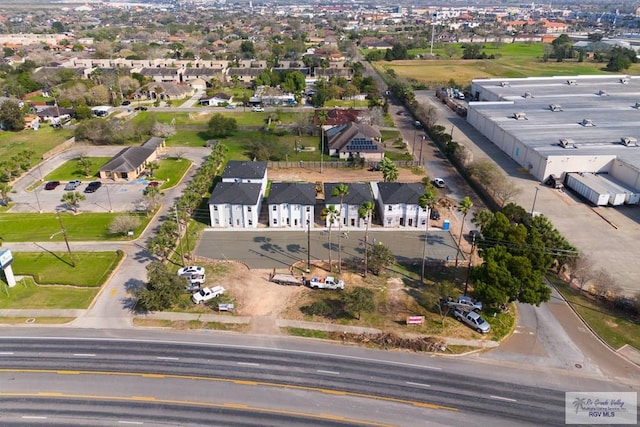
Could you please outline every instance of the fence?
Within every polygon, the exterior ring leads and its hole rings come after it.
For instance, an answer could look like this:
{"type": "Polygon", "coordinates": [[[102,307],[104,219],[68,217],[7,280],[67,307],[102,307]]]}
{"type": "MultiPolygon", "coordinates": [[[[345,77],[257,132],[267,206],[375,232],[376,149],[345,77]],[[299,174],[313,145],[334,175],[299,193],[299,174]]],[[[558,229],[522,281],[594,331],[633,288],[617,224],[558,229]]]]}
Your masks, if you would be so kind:
{"type": "MultiPolygon", "coordinates": [[[[358,169],[362,167],[349,162],[329,161],[322,162],[318,161],[269,161],[267,164],[268,168],[278,168],[282,169],[297,168],[311,169],[330,168],[351,168],[358,169]]],[[[415,160],[408,161],[393,161],[399,167],[416,167],[420,166],[420,162],[415,160]]],[[[380,163],[377,161],[365,161],[362,168],[371,168],[376,166],[380,163]]]]}

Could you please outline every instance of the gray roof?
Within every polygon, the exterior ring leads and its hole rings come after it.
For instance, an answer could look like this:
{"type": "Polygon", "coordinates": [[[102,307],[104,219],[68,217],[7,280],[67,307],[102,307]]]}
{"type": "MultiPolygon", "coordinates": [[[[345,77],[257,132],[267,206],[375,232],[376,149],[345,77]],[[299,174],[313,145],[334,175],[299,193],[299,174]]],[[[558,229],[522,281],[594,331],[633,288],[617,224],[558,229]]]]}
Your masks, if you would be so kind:
{"type": "Polygon", "coordinates": [[[492,100],[503,99],[495,102],[470,102],[468,115],[479,114],[496,126],[491,133],[498,136],[502,132],[512,135],[524,145],[537,152],[543,157],[593,155],[614,156],[640,169],[640,147],[626,147],[619,142],[622,137],[632,137],[640,140],[640,110],[635,106],[640,99],[640,78],[623,75],[607,75],[603,76],[580,76],[541,78],[473,80],[472,89],[486,91],[484,97],[492,100]],[[576,150],[562,148],[559,144],[560,137],[575,140],[576,150]],[[517,112],[525,112],[526,120],[516,120],[513,115],[517,112]],[[562,111],[555,112],[550,109],[551,104],[561,105],[562,111]],[[583,119],[590,119],[595,126],[581,126],[583,119]],[[532,98],[524,98],[524,92],[531,92],[532,98]],[[501,81],[509,82],[509,86],[501,86],[501,81]],[[574,80],[576,85],[569,85],[568,80],[574,80]],[[606,95],[598,95],[603,90],[606,95]],[[621,79],[628,82],[622,85],[621,79]]]}
{"type": "Polygon", "coordinates": [[[314,185],[309,183],[289,182],[279,182],[277,183],[272,183],[270,189],[268,200],[269,204],[293,203],[303,205],[314,205],[316,200],[315,187],[314,185]]]}
{"type": "Polygon", "coordinates": [[[248,205],[252,206],[257,204],[261,195],[261,184],[257,183],[243,183],[219,182],[213,190],[208,204],[223,204],[244,205],[248,205]]]}
{"type": "Polygon", "coordinates": [[[226,166],[222,174],[222,178],[260,179],[266,176],[267,162],[253,161],[229,161],[226,166]]]}
{"type": "MultiPolygon", "coordinates": [[[[374,200],[371,189],[370,184],[366,183],[346,183],[348,190],[348,194],[343,198],[343,203],[350,205],[360,205],[365,202],[374,200]]],[[[332,190],[340,183],[324,183],[325,204],[333,204],[338,205],[341,199],[337,196],[332,196],[332,190]]]]}
{"type": "Polygon", "coordinates": [[[159,137],[150,137],[146,142],[142,144],[142,147],[156,149],[162,146],[164,142],[164,139],[159,137]]]}
{"type": "Polygon", "coordinates": [[[156,150],[152,148],[140,147],[129,147],[122,150],[108,162],[100,168],[100,171],[117,172],[129,172],[134,170],[144,164],[147,160],[156,150]]]}
{"type": "Polygon", "coordinates": [[[359,123],[349,122],[347,124],[335,127],[327,131],[328,144],[330,149],[349,152],[381,152],[383,147],[374,140],[381,137],[381,133],[376,129],[365,123],[359,123]]]}
{"type": "Polygon", "coordinates": [[[173,76],[178,74],[179,68],[166,67],[150,68],[145,67],[139,72],[144,76],[166,76],[168,75],[173,76]]]}
{"type": "Polygon", "coordinates": [[[385,205],[394,204],[411,204],[415,205],[419,204],[419,199],[424,193],[424,186],[419,183],[408,183],[386,182],[379,182],[377,184],[379,191],[380,199],[385,205]]]}

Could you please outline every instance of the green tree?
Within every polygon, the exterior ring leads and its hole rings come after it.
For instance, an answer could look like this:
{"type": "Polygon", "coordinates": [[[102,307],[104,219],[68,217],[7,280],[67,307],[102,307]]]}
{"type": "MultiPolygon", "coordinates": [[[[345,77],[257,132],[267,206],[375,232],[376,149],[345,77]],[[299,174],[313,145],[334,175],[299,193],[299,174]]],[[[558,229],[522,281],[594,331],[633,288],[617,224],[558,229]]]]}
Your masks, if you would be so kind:
{"type": "Polygon", "coordinates": [[[470,211],[473,206],[473,203],[469,197],[465,196],[459,203],[457,208],[458,212],[462,213],[461,227],[458,242],[456,256],[455,267],[457,268],[458,265],[459,255],[461,251],[460,244],[461,246],[461,240],[463,235],[464,223],[467,215],[470,211]]]}
{"type": "Polygon", "coordinates": [[[12,101],[4,101],[0,106],[0,124],[5,130],[12,131],[20,131],[24,129],[25,125],[24,114],[17,103],[12,101]]]}
{"type": "Polygon", "coordinates": [[[156,161],[152,161],[154,162],[149,162],[146,164],[146,168],[148,172],[149,176],[149,177],[153,177],[155,171],[160,168],[160,164],[156,161]]]}
{"type": "Polygon", "coordinates": [[[347,312],[355,313],[357,319],[360,320],[362,312],[368,312],[372,311],[376,308],[374,291],[370,289],[362,287],[354,287],[343,292],[341,296],[345,308],[347,312]]]}
{"type": "Polygon", "coordinates": [[[66,192],[61,199],[61,202],[65,204],[67,208],[71,209],[75,212],[77,212],[79,208],[80,202],[85,200],[85,196],[77,191],[71,192],[66,192]]]}
{"type": "Polygon", "coordinates": [[[380,163],[380,167],[383,177],[383,182],[395,182],[397,179],[399,174],[397,165],[393,161],[384,156],[380,163]]]}
{"type": "Polygon", "coordinates": [[[382,244],[382,241],[370,246],[367,253],[368,259],[369,268],[375,275],[379,275],[381,271],[389,265],[395,262],[395,258],[392,253],[390,249],[382,244]]]}
{"type": "Polygon", "coordinates": [[[372,217],[375,207],[374,203],[371,201],[367,201],[362,203],[358,209],[358,213],[359,217],[365,221],[364,251],[364,277],[367,277],[368,269],[368,236],[369,226],[372,220],[372,217]]]}
{"type": "Polygon", "coordinates": [[[425,192],[419,199],[419,205],[422,209],[427,211],[425,228],[425,232],[423,248],[421,268],[421,284],[424,284],[425,268],[426,254],[426,250],[428,242],[428,231],[430,215],[431,211],[434,209],[436,202],[436,197],[437,193],[435,189],[430,186],[425,192]]]}
{"type": "Polygon", "coordinates": [[[82,168],[83,171],[86,177],[89,177],[91,174],[91,170],[93,163],[93,161],[89,158],[84,156],[80,156],[77,162],[78,167],[82,168]]]}
{"type": "Polygon", "coordinates": [[[341,228],[344,221],[343,209],[343,205],[344,197],[349,194],[349,190],[347,185],[343,183],[340,183],[333,188],[332,193],[332,197],[339,197],[340,202],[338,230],[339,232],[339,236],[338,251],[339,255],[338,272],[341,273],[342,253],[342,246],[341,242],[342,236],[341,228]]]}
{"type": "Polygon", "coordinates": [[[237,122],[235,118],[230,117],[226,117],[218,112],[212,116],[208,123],[208,133],[210,137],[215,138],[222,137],[226,137],[231,135],[236,132],[237,128],[237,122]]]}
{"type": "Polygon", "coordinates": [[[560,36],[553,40],[551,44],[553,49],[553,55],[556,59],[557,62],[562,62],[566,59],[571,58],[573,51],[573,43],[567,34],[561,34],[560,36]]]}
{"type": "Polygon", "coordinates": [[[482,47],[480,44],[476,43],[469,43],[464,45],[463,50],[462,59],[478,59],[482,58],[482,47]]]}
{"type": "Polygon", "coordinates": [[[147,285],[133,293],[137,299],[137,308],[146,311],[160,311],[168,309],[177,303],[186,283],[186,280],[169,271],[164,263],[157,261],[153,261],[147,267],[147,285]]]}
{"type": "Polygon", "coordinates": [[[9,194],[12,190],[12,188],[8,183],[4,182],[0,182],[0,202],[4,205],[6,206],[9,202],[10,201],[9,194]]]}
{"type": "Polygon", "coordinates": [[[326,222],[328,222],[328,240],[329,262],[329,271],[332,272],[332,227],[336,220],[340,220],[339,213],[334,204],[324,208],[321,213],[321,219],[326,222]]]}

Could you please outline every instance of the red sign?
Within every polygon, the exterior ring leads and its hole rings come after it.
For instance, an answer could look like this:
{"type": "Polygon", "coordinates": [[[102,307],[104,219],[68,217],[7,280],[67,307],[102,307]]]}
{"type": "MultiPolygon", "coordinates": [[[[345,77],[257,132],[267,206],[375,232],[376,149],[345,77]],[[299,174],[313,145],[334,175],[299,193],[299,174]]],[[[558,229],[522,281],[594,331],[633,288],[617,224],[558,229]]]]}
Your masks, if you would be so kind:
{"type": "Polygon", "coordinates": [[[423,324],[425,319],[424,316],[409,316],[408,318],[407,316],[406,324],[423,324]]]}

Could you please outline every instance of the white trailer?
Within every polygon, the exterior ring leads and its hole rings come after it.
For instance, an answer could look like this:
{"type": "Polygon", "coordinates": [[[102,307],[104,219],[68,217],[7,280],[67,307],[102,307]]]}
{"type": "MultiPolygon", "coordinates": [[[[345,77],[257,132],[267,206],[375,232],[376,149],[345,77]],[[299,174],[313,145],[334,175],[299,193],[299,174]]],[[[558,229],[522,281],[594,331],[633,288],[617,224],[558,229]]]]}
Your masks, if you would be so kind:
{"type": "Polygon", "coordinates": [[[638,204],[640,201],[640,192],[637,191],[625,185],[619,181],[607,174],[599,174],[598,178],[603,181],[611,188],[615,188],[618,193],[623,193],[625,196],[624,204],[638,204]]]}
{"type": "Polygon", "coordinates": [[[609,201],[610,196],[609,192],[584,177],[583,174],[577,173],[566,173],[566,186],[574,191],[586,199],[594,205],[599,206],[607,205],[609,201]]]}
{"type": "Polygon", "coordinates": [[[589,182],[591,186],[595,185],[609,193],[610,197],[609,196],[608,204],[612,206],[616,206],[623,205],[626,198],[626,194],[620,189],[616,186],[612,185],[608,182],[606,180],[602,179],[600,175],[592,174],[582,174],[588,183],[589,182]]]}

